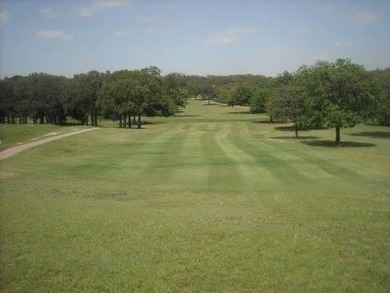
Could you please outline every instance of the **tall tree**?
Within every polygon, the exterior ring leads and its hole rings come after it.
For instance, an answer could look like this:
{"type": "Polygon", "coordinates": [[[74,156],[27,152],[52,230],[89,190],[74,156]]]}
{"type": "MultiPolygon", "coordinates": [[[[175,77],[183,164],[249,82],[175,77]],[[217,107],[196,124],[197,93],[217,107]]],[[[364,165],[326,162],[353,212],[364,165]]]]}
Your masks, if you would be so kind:
{"type": "Polygon", "coordinates": [[[374,119],[376,119],[379,124],[382,125],[390,126],[390,67],[382,70],[378,69],[373,72],[378,78],[380,83],[380,94],[377,100],[376,106],[373,112],[374,119]]]}
{"type": "Polygon", "coordinates": [[[126,117],[131,121],[130,116],[138,117],[137,125],[140,129],[142,125],[142,116],[146,115],[150,116],[162,114],[166,114],[166,106],[172,107],[172,104],[167,103],[162,84],[162,78],[160,74],[160,70],[156,67],[149,67],[140,70],[130,71],[125,70],[113,73],[105,80],[99,93],[99,98],[98,103],[106,116],[110,115],[114,118],[119,118],[121,126],[123,125],[122,120],[126,121],[126,117]]]}
{"type": "Polygon", "coordinates": [[[253,90],[253,95],[250,99],[250,112],[254,114],[257,113],[262,113],[266,112],[266,109],[267,101],[270,95],[270,90],[266,88],[262,87],[254,87],[253,90]]]}
{"type": "Polygon", "coordinates": [[[297,73],[297,82],[305,88],[309,96],[313,98],[318,111],[322,112],[322,118],[324,125],[335,129],[335,141],[338,145],[341,140],[341,129],[355,126],[358,123],[365,120],[368,116],[367,109],[371,108],[379,91],[378,82],[373,74],[365,70],[363,66],[353,63],[348,59],[339,59],[332,63],[321,60],[314,65],[300,68],[297,73]]]}
{"type": "Polygon", "coordinates": [[[16,97],[15,98],[14,82],[15,82],[14,78],[4,78],[0,83],[0,119],[2,123],[8,122],[6,123],[14,123],[15,121],[15,115],[16,111],[15,107],[16,107],[15,103],[16,97]]]}
{"type": "Polygon", "coordinates": [[[295,136],[298,138],[298,130],[304,126],[307,126],[308,124],[311,106],[310,101],[303,91],[299,87],[295,87],[291,85],[287,86],[280,87],[277,93],[272,101],[274,110],[273,114],[274,118],[279,119],[291,121],[294,125],[295,136]]]}
{"type": "Polygon", "coordinates": [[[185,108],[188,99],[190,94],[190,90],[187,87],[187,83],[186,79],[184,75],[179,73],[170,73],[164,77],[164,83],[166,94],[173,99],[174,104],[179,108],[185,108]]]}
{"type": "Polygon", "coordinates": [[[124,76],[121,78],[112,79],[104,81],[104,82],[99,93],[98,102],[99,107],[101,108],[105,117],[110,117],[113,119],[119,119],[119,127],[126,127],[126,120],[127,120],[131,129],[131,116],[135,114],[135,107],[134,102],[132,99],[135,85],[133,80],[129,78],[125,78],[124,76]]]}
{"type": "Polygon", "coordinates": [[[247,85],[241,84],[236,89],[231,99],[229,100],[228,105],[231,106],[239,105],[242,106],[248,106],[253,95],[252,89],[251,87],[247,85]]]}
{"type": "Polygon", "coordinates": [[[70,87],[68,89],[68,96],[66,101],[66,105],[67,111],[72,117],[84,124],[89,125],[89,115],[90,117],[91,125],[97,126],[97,120],[98,112],[97,105],[98,93],[102,84],[103,80],[103,74],[96,71],[91,71],[86,74],[78,74],[74,76],[70,83],[70,87]]]}

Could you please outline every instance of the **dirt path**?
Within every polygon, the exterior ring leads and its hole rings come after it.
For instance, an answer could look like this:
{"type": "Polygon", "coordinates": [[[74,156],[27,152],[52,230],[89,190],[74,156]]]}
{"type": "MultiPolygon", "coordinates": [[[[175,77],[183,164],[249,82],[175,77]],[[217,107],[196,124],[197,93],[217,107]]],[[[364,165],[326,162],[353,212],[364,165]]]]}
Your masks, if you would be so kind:
{"type": "Polygon", "coordinates": [[[57,140],[74,135],[86,132],[93,130],[100,129],[98,128],[90,128],[88,129],[87,129],[76,131],[70,133],[66,133],[61,135],[50,137],[35,141],[16,146],[2,151],[0,153],[0,161],[15,155],[28,149],[53,141],[57,140]]]}

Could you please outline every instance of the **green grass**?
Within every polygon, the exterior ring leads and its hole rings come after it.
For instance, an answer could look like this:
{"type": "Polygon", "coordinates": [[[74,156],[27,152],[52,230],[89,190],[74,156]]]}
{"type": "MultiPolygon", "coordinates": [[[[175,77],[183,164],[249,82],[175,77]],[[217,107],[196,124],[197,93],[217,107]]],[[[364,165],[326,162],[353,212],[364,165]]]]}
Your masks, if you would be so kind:
{"type": "Polygon", "coordinates": [[[20,144],[28,142],[36,138],[42,138],[46,135],[47,136],[60,134],[70,132],[76,129],[80,129],[84,126],[71,126],[61,127],[56,125],[48,124],[31,124],[0,124],[0,151],[10,147],[20,144]]]}
{"type": "Polygon", "coordinates": [[[390,129],[385,127],[360,126],[342,131],[343,145],[333,148],[333,130],[301,131],[301,139],[292,139],[293,133],[286,124],[268,124],[265,117],[245,113],[245,109],[203,105],[202,101],[191,101],[186,111],[174,118],[153,118],[143,130],[107,128],[74,136],[40,146],[3,161],[0,166],[1,211],[1,289],[6,292],[156,292],[384,292],[390,290],[390,129]]]}

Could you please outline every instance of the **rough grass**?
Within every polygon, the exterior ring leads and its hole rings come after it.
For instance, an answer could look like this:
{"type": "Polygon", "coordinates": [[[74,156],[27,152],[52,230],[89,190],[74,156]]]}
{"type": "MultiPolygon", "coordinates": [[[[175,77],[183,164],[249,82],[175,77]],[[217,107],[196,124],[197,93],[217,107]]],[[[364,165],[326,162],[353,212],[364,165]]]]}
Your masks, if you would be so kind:
{"type": "Polygon", "coordinates": [[[342,131],[343,145],[334,148],[330,143],[334,134],[332,130],[301,131],[302,139],[292,139],[293,133],[285,125],[262,123],[267,119],[245,113],[245,109],[203,105],[201,101],[192,101],[185,112],[175,118],[155,118],[142,130],[105,128],[47,144],[0,162],[1,206],[1,288],[6,292],[129,292],[133,291],[182,292],[283,292],[287,291],[320,292],[388,292],[390,288],[390,149],[389,128],[361,126],[342,131]]]}

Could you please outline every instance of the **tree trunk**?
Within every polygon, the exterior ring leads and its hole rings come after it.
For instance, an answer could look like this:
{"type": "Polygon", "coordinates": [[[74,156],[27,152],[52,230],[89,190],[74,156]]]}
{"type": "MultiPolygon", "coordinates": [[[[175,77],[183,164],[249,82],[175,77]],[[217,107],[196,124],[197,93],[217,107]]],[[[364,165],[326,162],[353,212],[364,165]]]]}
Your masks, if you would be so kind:
{"type": "Polygon", "coordinates": [[[128,124],[129,128],[132,128],[131,116],[129,113],[128,118],[128,124]]]}
{"type": "Polygon", "coordinates": [[[338,144],[340,143],[340,128],[341,127],[337,126],[335,127],[336,133],[335,143],[338,144]]]}
{"type": "Polygon", "coordinates": [[[122,116],[120,116],[119,119],[119,128],[122,128],[122,116]]]}
{"type": "Polygon", "coordinates": [[[295,137],[298,138],[298,127],[297,123],[294,124],[295,128],[295,137]]]}
{"type": "Polygon", "coordinates": [[[98,125],[97,120],[98,114],[97,113],[97,109],[94,113],[94,117],[95,125],[93,125],[97,127],[98,125]]]}
{"type": "Polygon", "coordinates": [[[141,121],[141,114],[139,114],[138,117],[138,127],[136,128],[141,129],[142,122],[141,121]]]}

